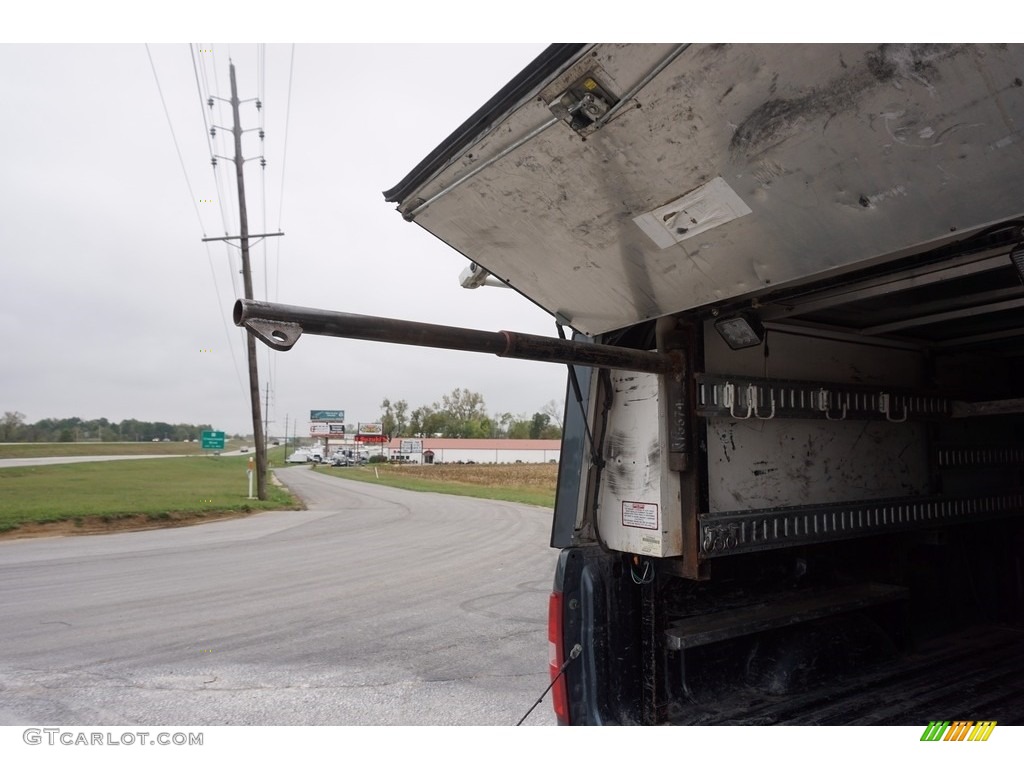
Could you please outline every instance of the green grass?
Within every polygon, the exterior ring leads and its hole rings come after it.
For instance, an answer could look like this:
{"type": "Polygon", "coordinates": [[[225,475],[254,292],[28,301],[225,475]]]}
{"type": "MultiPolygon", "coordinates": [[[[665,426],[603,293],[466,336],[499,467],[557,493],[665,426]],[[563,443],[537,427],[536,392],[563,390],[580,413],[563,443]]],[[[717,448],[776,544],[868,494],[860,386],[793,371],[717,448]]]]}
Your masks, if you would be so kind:
{"type": "Polygon", "coordinates": [[[248,500],[247,456],[231,457],[196,456],[171,459],[147,459],[8,468],[0,468],[0,531],[9,530],[28,523],[41,523],[93,518],[109,522],[139,516],[155,522],[206,516],[218,513],[293,508],[300,507],[287,491],[267,481],[268,500],[248,500]]]}
{"type": "Polygon", "coordinates": [[[317,467],[315,471],[328,473],[340,477],[375,484],[415,491],[437,493],[516,502],[550,508],[554,507],[555,493],[554,488],[538,488],[520,484],[513,481],[499,485],[424,478],[411,476],[402,472],[400,468],[384,465],[376,467],[370,466],[341,468],[317,467]]]}

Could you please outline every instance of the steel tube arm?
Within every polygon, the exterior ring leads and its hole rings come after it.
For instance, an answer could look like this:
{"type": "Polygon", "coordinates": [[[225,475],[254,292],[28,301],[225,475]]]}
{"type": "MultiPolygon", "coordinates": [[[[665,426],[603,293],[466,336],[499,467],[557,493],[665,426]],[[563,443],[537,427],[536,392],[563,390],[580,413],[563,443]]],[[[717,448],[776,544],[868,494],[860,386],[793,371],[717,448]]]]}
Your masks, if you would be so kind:
{"type": "Polygon", "coordinates": [[[592,344],[506,331],[492,332],[316,309],[242,299],[235,302],[233,313],[234,324],[249,330],[270,347],[283,351],[291,348],[302,333],[447,349],[491,353],[501,357],[664,374],[673,372],[676,368],[674,357],[666,354],[606,345],[592,344]]]}

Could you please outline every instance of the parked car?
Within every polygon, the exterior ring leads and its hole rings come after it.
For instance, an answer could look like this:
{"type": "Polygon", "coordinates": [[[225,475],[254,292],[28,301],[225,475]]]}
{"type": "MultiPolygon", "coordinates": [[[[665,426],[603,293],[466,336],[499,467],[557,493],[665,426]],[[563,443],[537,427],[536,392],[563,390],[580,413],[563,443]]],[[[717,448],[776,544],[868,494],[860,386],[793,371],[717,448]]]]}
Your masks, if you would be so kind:
{"type": "Polygon", "coordinates": [[[305,463],[309,461],[309,455],[307,452],[300,450],[296,450],[286,458],[286,463],[305,463]]]}

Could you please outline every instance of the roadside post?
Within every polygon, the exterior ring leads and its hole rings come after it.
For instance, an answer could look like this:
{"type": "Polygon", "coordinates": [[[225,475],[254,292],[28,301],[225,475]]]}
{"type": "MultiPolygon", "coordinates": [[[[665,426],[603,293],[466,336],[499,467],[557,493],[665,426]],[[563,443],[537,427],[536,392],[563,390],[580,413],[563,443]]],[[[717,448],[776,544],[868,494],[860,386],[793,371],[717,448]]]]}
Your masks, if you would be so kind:
{"type": "Polygon", "coordinates": [[[254,468],[255,462],[253,456],[249,456],[247,470],[248,480],[248,499],[253,499],[253,488],[254,468]]]}

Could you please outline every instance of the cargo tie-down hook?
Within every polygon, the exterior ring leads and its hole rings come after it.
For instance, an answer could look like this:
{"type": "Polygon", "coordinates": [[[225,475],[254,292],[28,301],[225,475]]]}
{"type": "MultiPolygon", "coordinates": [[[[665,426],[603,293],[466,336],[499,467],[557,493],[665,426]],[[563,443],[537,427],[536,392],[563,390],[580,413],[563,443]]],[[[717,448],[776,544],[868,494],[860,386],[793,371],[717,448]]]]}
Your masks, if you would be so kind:
{"type": "Polygon", "coordinates": [[[879,409],[881,413],[885,415],[888,421],[895,423],[901,423],[907,420],[908,415],[906,401],[904,404],[903,415],[899,418],[893,418],[891,411],[891,401],[889,393],[881,393],[879,397],[879,409]]]}
{"type": "Polygon", "coordinates": [[[770,414],[766,416],[761,416],[759,412],[757,403],[760,401],[760,391],[758,387],[750,385],[748,392],[748,397],[750,401],[754,403],[753,410],[754,416],[761,420],[772,420],[775,416],[775,405],[774,390],[769,387],[769,392],[771,409],[770,414]]]}
{"type": "Polygon", "coordinates": [[[747,412],[745,416],[741,416],[735,413],[736,389],[735,385],[728,381],[725,385],[723,393],[723,405],[728,408],[731,416],[738,420],[744,420],[749,419],[752,415],[754,410],[751,395],[752,385],[748,386],[747,391],[747,412]]]}
{"type": "Polygon", "coordinates": [[[843,402],[841,412],[838,417],[831,416],[831,392],[822,388],[816,393],[818,402],[818,410],[824,413],[825,417],[829,420],[836,421],[845,420],[847,415],[848,400],[843,402]]]}

